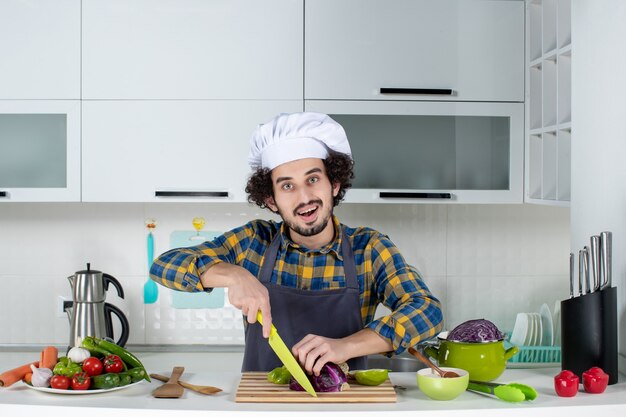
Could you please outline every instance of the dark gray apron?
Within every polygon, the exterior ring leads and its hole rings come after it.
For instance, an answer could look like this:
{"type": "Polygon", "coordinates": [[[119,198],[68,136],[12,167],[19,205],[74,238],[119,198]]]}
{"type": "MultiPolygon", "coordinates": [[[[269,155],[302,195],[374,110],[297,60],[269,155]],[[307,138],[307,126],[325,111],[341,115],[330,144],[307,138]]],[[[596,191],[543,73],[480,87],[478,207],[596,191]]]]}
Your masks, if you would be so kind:
{"type": "MultiPolygon", "coordinates": [[[[363,329],[361,314],[360,294],[353,252],[347,236],[342,229],[342,243],[341,248],[346,279],[346,287],[332,290],[307,290],[282,286],[270,282],[281,240],[279,232],[273,239],[266,252],[259,279],[268,288],[273,322],[280,336],[289,349],[309,333],[331,338],[342,338],[355,333],[363,329]]],[[[245,327],[245,350],[242,371],[268,371],[283,365],[270,347],[267,339],[262,337],[262,326],[257,323],[245,327]]],[[[359,357],[348,360],[349,369],[367,369],[367,357],[359,357]]]]}

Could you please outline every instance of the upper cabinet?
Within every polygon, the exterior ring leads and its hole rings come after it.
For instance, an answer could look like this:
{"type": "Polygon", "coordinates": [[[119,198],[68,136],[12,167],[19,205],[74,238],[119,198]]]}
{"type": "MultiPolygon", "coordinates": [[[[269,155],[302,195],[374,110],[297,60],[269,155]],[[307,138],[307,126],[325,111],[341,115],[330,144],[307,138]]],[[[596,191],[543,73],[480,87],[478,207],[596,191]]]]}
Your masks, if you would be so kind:
{"type": "Polygon", "coordinates": [[[571,0],[527,0],[527,51],[526,150],[526,179],[525,202],[532,203],[565,206],[569,205],[571,190],[571,137],[572,133],[571,106],[571,74],[572,52],[571,17],[571,0]]]}
{"type": "Polygon", "coordinates": [[[305,9],[305,99],[342,100],[427,100],[524,102],[524,1],[461,0],[436,1],[428,0],[315,0],[306,2],[305,9]]]}
{"type": "Polygon", "coordinates": [[[55,0],[43,1],[1,0],[0,5],[0,99],[80,99],[80,34],[81,27],[80,0],[55,0]]]}
{"type": "Polygon", "coordinates": [[[0,100],[0,202],[17,202],[30,201],[41,202],[64,201],[80,201],[80,170],[81,166],[80,141],[80,124],[81,116],[79,100],[0,100]]]}
{"type": "Polygon", "coordinates": [[[82,86],[84,99],[252,99],[287,100],[302,99],[303,47],[303,0],[269,0],[258,2],[239,0],[83,0],[82,86]]]}

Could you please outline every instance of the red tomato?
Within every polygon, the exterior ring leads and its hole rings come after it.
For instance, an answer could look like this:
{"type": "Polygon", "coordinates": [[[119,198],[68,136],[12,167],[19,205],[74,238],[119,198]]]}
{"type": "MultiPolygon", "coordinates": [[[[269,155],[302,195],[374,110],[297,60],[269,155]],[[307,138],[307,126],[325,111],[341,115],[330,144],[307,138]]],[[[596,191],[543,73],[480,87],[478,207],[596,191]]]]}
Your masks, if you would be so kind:
{"type": "Polygon", "coordinates": [[[122,361],[120,357],[116,355],[107,355],[104,360],[104,369],[106,373],[118,373],[124,371],[124,366],[122,361]]]}
{"type": "Polygon", "coordinates": [[[50,384],[51,388],[57,389],[61,389],[65,390],[69,389],[70,385],[70,378],[67,377],[62,375],[55,375],[50,379],[50,384]]]}
{"type": "Polygon", "coordinates": [[[604,372],[601,368],[593,367],[583,373],[583,385],[585,392],[589,393],[596,394],[604,392],[608,384],[609,375],[604,372]]]}
{"type": "Polygon", "coordinates": [[[579,385],[579,377],[571,371],[567,370],[564,370],[558,374],[554,378],[554,382],[555,390],[558,396],[565,397],[572,397],[576,395],[578,391],[579,385]]]}
{"type": "Polygon", "coordinates": [[[89,357],[84,361],[82,365],[82,369],[90,376],[96,376],[102,373],[104,368],[102,362],[98,358],[94,357],[89,357]]]}
{"type": "Polygon", "coordinates": [[[90,387],[91,380],[89,376],[86,372],[79,372],[73,376],[71,382],[71,386],[73,390],[86,390],[90,387]]]}

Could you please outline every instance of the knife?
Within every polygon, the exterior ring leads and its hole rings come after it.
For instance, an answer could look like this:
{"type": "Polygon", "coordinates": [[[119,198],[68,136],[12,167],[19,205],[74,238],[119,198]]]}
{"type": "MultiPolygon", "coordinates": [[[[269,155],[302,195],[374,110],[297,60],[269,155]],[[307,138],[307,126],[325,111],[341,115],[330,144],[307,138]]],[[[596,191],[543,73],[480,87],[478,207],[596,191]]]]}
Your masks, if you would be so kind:
{"type": "Polygon", "coordinates": [[[600,290],[611,287],[612,283],[612,232],[602,232],[600,235],[600,244],[601,260],[602,274],[603,278],[601,282],[600,290]]]}
{"type": "MultiPolygon", "coordinates": [[[[272,324],[268,341],[270,346],[290,373],[303,388],[313,397],[318,397],[311,383],[291,352],[280,337],[275,326],[272,324]]],[[[258,311],[257,316],[257,320],[262,326],[262,316],[261,311],[258,311]]]]}
{"type": "MultiPolygon", "coordinates": [[[[569,275],[570,283],[570,298],[574,298],[574,254],[570,252],[569,265],[569,269],[570,277],[569,275]]],[[[580,271],[578,272],[582,271],[582,267],[581,266],[580,271]]]]}
{"type": "Polygon", "coordinates": [[[591,245],[590,249],[591,261],[591,269],[593,277],[593,288],[594,292],[599,290],[600,284],[600,236],[596,235],[591,236],[591,245]]]}
{"type": "Polygon", "coordinates": [[[590,256],[589,257],[590,252],[588,247],[586,246],[585,246],[582,254],[583,256],[583,271],[586,288],[586,293],[591,293],[592,291],[590,280],[590,264],[589,260],[590,256]]]}
{"type": "Polygon", "coordinates": [[[584,274],[585,268],[585,254],[584,250],[579,250],[579,263],[578,280],[579,290],[578,295],[582,295],[583,293],[583,280],[585,276],[584,274]]]}

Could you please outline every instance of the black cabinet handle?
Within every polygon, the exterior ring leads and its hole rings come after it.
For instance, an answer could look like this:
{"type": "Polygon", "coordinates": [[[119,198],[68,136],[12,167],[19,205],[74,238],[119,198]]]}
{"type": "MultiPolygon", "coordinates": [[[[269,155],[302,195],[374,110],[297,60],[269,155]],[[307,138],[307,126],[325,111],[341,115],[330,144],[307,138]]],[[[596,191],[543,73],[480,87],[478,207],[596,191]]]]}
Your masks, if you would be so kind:
{"type": "Polygon", "coordinates": [[[442,89],[420,88],[380,88],[380,94],[394,94],[417,95],[453,95],[453,89],[442,89]]]}
{"type": "Polygon", "coordinates": [[[155,191],[155,197],[212,197],[225,198],[229,197],[229,193],[225,191],[155,191]]]}
{"type": "Polygon", "coordinates": [[[8,197],[8,193],[5,191],[0,191],[0,197],[8,197]]]}
{"type": "Polygon", "coordinates": [[[410,192],[380,192],[379,195],[380,198],[394,198],[417,199],[451,199],[452,197],[450,193],[432,193],[410,192]]]}

